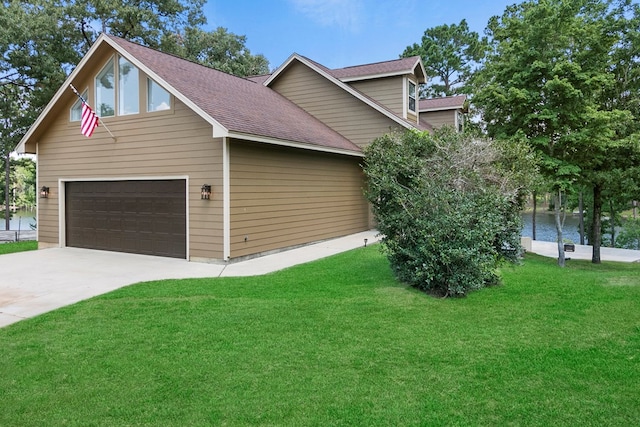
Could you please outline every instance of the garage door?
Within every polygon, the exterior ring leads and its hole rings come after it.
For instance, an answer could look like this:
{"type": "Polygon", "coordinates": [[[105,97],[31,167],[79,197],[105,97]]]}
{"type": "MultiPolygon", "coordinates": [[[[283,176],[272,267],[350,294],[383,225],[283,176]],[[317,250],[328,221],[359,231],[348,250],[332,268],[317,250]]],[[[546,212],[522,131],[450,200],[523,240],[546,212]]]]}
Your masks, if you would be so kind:
{"type": "Polygon", "coordinates": [[[168,180],[134,181],[70,182],[65,183],[66,225],[66,246],[181,258],[186,258],[186,186],[184,180],[168,180]]]}

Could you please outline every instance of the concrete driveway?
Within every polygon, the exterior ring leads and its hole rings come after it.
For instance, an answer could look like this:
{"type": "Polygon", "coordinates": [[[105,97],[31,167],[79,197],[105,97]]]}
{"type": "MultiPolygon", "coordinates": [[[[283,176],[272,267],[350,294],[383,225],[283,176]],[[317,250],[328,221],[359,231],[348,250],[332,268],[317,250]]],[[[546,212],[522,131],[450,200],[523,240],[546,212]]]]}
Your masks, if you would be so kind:
{"type": "Polygon", "coordinates": [[[359,247],[364,245],[364,238],[371,244],[378,240],[376,231],[372,230],[307,246],[228,265],[191,262],[184,260],[150,256],[72,248],[56,248],[10,254],[0,256],[0,328],[27,318],[135,283],[152,280],[209,277],[249,276],[264,274],[359,247]]]}

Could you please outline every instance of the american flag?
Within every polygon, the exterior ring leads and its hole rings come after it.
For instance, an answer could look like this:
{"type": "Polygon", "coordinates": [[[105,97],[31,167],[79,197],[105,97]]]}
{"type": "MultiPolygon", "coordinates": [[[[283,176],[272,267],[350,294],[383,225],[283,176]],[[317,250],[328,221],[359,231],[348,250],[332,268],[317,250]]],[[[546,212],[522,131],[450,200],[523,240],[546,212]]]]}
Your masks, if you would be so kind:
{"type": "Polygon", "coordinates": [[[81,133],[87,137],[91,137],[95,129],[99,124],[99,118],[92,109],[87,103],[83,101],[82,104],[81,129],[81,133]]]}

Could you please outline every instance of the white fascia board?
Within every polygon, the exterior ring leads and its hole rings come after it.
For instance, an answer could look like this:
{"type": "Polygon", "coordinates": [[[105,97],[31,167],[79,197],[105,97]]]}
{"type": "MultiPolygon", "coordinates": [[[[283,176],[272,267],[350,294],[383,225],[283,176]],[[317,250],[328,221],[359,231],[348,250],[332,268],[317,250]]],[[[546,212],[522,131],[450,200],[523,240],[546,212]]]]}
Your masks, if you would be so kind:
{"type": "Polygon", "coordinates": [[[366,80],[381,78],[390,77],[401,76],[414,73],[411,69],[401,71],[385,73],[375,74],[366,75],[353,77],[341,78],[339,80],[346,83],[355,81],[366,80]]]}
{"type": "Polygon", "coordinates": [[[328,80],[366,104],[395,122],[401,126],[408,129],[414,129],[415,127],[396,116],[351,87],[347,84],[327,73],[323,70],[299,55],[294,53],[289,57],[285,63],[272,74],[264,83],[266,87],[295,60],[297,60],[313,70],[328,80]]]}
{"type": "Polygon", "coordinates": [[[272,73],[271,74],[263,83],[264,86],[268,87],[271,83],[274,80],[285,70],[294,59],[299,58],[299,54],[294,53],[289,56],[285,62],[272,73]]]}
{"type": "Polygon", "coordinates": [[[290,141],[267,137],[258,136],[256,135],[237,132],[230,132],[228,137],[242,140],[258,142],[287,147],[337,154],[346,155],[356,157],[364,157],[364,152],[329,147],[325,147],[312,144],[290,141]]]}
{"type": "Polygon", "coordinates": [[[426,70],[422,61],[419,57],[416,62],[418,62],[414,65],[413,70],[418,64],[423,76],[424,80],[425,81],[421,82],[419,78],[418,79],[418,83],[425,83],[427,82],[427,78],[428,78],[426,71],[426,70]]]}
{"type": "Polygon", "coordinates": [[[437,108],[439,107],[424,109],[420,109],[419,112],[428,112],[441,111],[456,110],[461,109],[464,107],[462,106],[450,106],[448,107],[443,107],[437,108]]]}

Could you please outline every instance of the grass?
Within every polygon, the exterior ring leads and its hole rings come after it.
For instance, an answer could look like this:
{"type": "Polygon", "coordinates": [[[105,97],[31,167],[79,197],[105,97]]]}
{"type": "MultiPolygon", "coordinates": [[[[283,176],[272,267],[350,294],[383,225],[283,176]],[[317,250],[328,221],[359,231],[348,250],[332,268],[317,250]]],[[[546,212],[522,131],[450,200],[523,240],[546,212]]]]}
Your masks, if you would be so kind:
{"type": "Polygon", "coordinates": [[[18,242],[14,242],[4,243],[0,244],[0,255],[4,254],[27,251],[37,250],[38,246],[38,241],[20,241],[18,242]]]}
{"type": "Polygon", "coordinates": [[[360,249],[265,276],[250,278],[175,280],[141,283],[0,329],[0,426],[244,425],[325,426],[329,425],[404,426],[433,425],[620,426],[635,425],[640,417],[640,265],[611,263],[598,266],[573,260],[561,271],[554,260],[528,255],[523,266],[503,268],[504,285],[478,291],[463,299],[434,299],[396,282],[376,246],[360,249]]]}

